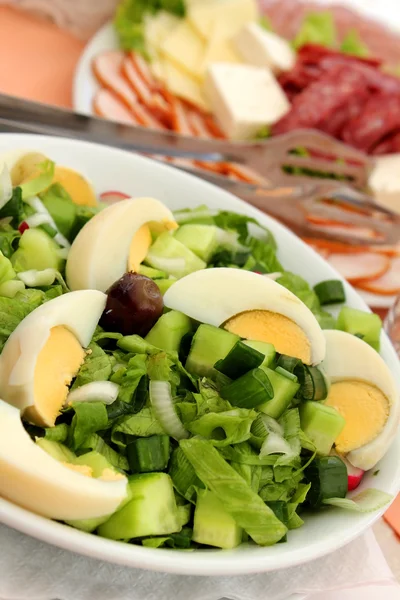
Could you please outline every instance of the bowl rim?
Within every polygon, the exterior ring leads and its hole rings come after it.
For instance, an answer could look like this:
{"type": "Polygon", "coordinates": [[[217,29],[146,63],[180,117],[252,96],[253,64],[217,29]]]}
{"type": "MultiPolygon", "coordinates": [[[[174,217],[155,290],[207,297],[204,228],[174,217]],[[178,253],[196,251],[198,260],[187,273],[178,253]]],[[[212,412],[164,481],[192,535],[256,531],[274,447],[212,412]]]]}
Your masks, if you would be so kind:
{"type": "MultiPolygon", "coordinates": [[[[37,515],[4,499],[0,499],[0,522],[43,541],[74,552],[109,562],[149,570],[186,575],[233,575],[257,573],[278,570],[302,564],[326,555],[345,545],[360,535],[378,519],[387,508],[362,516],[353,513],[351,519],[343,519],[345,525],[339,535],[332,535],[327,539],[322,537],[308,547],[304,546],[292,550],[288,544],[276,545],[270,554],[268,548],[250,547],[243,552],[243,547],[233,550],[207,550],[188,552],[176,550],[148,548],[104,539],[37,515]]],[[[334,277],[343,281],[350,304],[357,304],[365,310],[370,310],[354,289],[320,256],[293,233],[277,221],[229,193],[190,174],[179,171],[170,166],[122,150],[83,141],[28,134],[0,134],[0,151],[13,148],[36,147],[44,151],[81,152],[85,155],[100,155],[104,161],[108,155],[124,162],[156,172],[158,176],[177,181],[184,188],[195,186],[204,191],[204,196],[213,195],[219,205],[226,205],[229,200],[231,210],[255,217],[275,234],[281,236],[308,256],[315,265],[319,264],[329,278],[334,277]]],[[[400,363],[387,335],[382,333],[382,348],[391,369],[400,381],[400,363]]],[[[395,472],[393,479],[384,490],[394,495],[400,490],[400,463],[392,467],[395,472]]],[[[400,444],[400,432],[395,440],[400,444]]]]}

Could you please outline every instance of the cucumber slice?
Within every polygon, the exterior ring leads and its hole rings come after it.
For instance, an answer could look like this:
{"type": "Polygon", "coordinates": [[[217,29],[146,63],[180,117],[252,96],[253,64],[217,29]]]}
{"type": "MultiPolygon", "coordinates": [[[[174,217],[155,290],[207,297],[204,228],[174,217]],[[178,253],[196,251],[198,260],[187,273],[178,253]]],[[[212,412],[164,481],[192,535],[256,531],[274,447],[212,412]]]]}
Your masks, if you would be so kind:
{"type": "Polygon", "coordinates": [[[261,366],[270,367],[275,359],[276,351],[273,345],[269,343],[265,342],[249,340],[243,340],[243,343],[263,354],[265,358],[261,366]]]}
{"type": "Polygon", "coordinates": [[[380,335],[382,327],[382,322],[379,316],[374,313],[369,313],[348,307],[343,307],[338,315],[337,328],[341,330],[360,337],[367,343],[379,352],[380,346],[380,335]]]}
{"type": "Polygon", "coordinates": [[[181,341],[184,335],[188,334],[192,328],[192,324],[190,318],[180,312],[171,310],[171,311],[161,316],[145,338],[146,341],[158,348],[168,351],[178,351],[180,347],[181,341]]]}
{"type": "Polygon", "coordinates": [[[300,384],[293,380],[267,367],[261,366],[267,375],[273,388],[274,394],[273,398],[258,407],[258,410],[270,416],[275,419],[277,419],[286,411],[295,395],[300,388],[300,384]]]}
{"type": "Polygon", "coordinates": [[[307,495],[307,501],[313,507],[318,507],[326,500],[332,498],[345,498],[348,490],[348,478],[346,465],[338,456],[327,456],[326,457],[316,458],[305,470],[305,477],[311,483],[311,487],[307,495]]]}
{"type": "Polygon", "coordinates": [[[52,238],[42,230],[37,228],[32,228],[25,231],[22,236],[17,251],[12,255],[11,260],[13,267],[17,272],[21,272],[33,269],[38,270],[43,270],[49,268],[53,268],[59,271],[63,269],[64,260],[60,258],[60,248],[52,238]]]}
{"type": "Polygon", "coordinates": [[[316,447],[317,454],[324,456],[329,454],[335,441],[345,426],[345,418],[335,409],[318,402],[308,401],[300,405],[299,410],[302,430],[306,434],[316,447]]]}
{"type": "Polygon", "coordinates": [[[201,324],[195,333],[186,363],[186,368],[189,372],[200,376],[215,377],[218,372],[214,368],[215,363],[219,360],[223,359],[240,339],[238,336],[227,331],[207,324],[201,324]]]}
{"type": "Polygon", "coordinates": [[[126,449],[127,457],[131,471],[140,473],[160,471],[166,469],[169,460],[170,448],[170,443],[169,436],[165,435],[156,435],[145,438],[138,438],[128,445],[126,449]]]}
{"type": "Polygon", "coordinates": [[[242,530],[230,514],[225,511],[223,506],[219,499],[211,491],[203,490],[198,493],[194,517],[193,534],[192,539],[199,543],[224,549],[231,549],[240,545],[242,538],[242,530]]]}
{"type": "Polygon", "coordinates": [[[139,271],[138,269],[139,274],[143,275],[152,279],[164,279],[168,277],[168,274],[164,271],[163,271],[146,266],[142,264],[140,265],[139,266],[139,271]]]}
{"type": "Polygon", "coordinates": [[[162,535],[179,532],[181,528],[180,520],[171,479],[166,473],[148,473],[146,474],[136,475],[129,477],[129,487],[131,495],[130,501],[107,520],[98,530],[99,535],[113,540],[123,540],[141,537],[162,535]]]}
{"type": "Polygon", "coordinates": [[[169,278],[167,279],[156,279],[155,282],[158,287],[159,288],[162,295],[164,295],[169,288],[175,283],[176,279],[177,278],[169,278]]]}
{"type": "Polygon", "coordinates": [[[217,234],[217,229],[215,226],[194,224],[188,224],[182,226],[175,232],[174,237],[188,248],[201,259],[207,263],[214,253],[217,248],[218,243],[217,234]]]}
{"type": "Polygon", "coordinates": [[[183,244],[167,231],[159,236],[150,248],[145,260],[145,263],[152,267],[166,272],[170,275],[180,278],[193,272],[199,270],[206,268],[206,263],[197,256],[183,244]]]}

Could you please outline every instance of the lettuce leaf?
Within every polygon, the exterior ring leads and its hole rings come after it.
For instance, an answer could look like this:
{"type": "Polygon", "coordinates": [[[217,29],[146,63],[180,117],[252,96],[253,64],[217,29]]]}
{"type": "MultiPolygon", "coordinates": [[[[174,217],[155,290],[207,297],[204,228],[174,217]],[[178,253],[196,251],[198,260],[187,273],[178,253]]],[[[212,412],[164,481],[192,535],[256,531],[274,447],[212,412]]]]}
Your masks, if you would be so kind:
{"type": "Polygon", "coordinates": [[[171,534],[166,537],[156,537],[146,538],[142,540],[142,545],[146,547],[156,548],[165,547],[176,549],[188,549],[191,545],[191,541],[193,533],[192,528],[185,527],[178,533],[171,534]]]}
{"type": "Polygon", "coordinates": [[[95,451],[99,453],[106,458],[107,461],[114,467],[121,470],[128,471],[129,469],[129,465],[126,457],[118,453],[105,442],[102,437],[95,433],[94,433],[84,440],[80,447],[80,450],[88,450],[95,451]]]}
{"type": "Polygon", "coordinates": [[[23,319],[43,302],[44,298],[44,293],[39,290],[23,290],[25,291],[18,292],[14,298],[0,297],[0,351],[2,350],[7,339],[23,319]]]}
{"type": "Polygon", "coordinates": [[[191,433],[201,436],[212,441],[213,445],[217,447],[221,447],[239,443],[250,439],[250,428],[257,414],[254,410],[242,409],[237,408],[228,411],[216,413],[207,413],[196,419],[186,426],[191,433]]]}
{"type": "Polygon", "coordinates": [[[365,513],[372,512],[380,509],[389,503],[393,498],[393,496],[383,491],[372,488],[364,490],[351,498],[331,498],[323,500],[323,504],[345,509],[356,512],[365,513]]]}
{"type": "Polygon", "coordinates": [[[51,184],[54,177],[55,163],[50,160],[46,160],[37,165],[38,173],[36,177],[27,181],[20,185],[21,192],[23,200],[26,200],[34,196],[36,196],[48,188],[51,184]]]}
{"type": "Polygon", "coordinates": [[[59,232],[70,241],[72,241],[72,233],[74,226],[77,213],[77,206],[73,201],[71,197],[62,185],[58,183],[54,183],[40,194],[40,198],[53,219],[59,232]]]}
{"type": "Polygon", "coordinates": [[[147,372],[146,361],[146,355],[137,355],[129,360],[128,367],[119,383],[120,387],[118,398],[120,400],[127,403],[131,403],[134,401],[134,397],[142,378],[146,376],[147,372]]]}
{"type": "Polygon", "coordinates": [[[352,29],[348,31],[340,46],[340,51],[346,54],[362,57],[367,57],[369,54],[369,50],[368,48],[361,39],[357,30],[356,29],[352,29]]]}
{"type": "Polygon", "coordinates": [[[161,426],[156,418],[152,408],[146,407],[137,413],[132,415],[127,415],[119,420],[112,428],[111,439],[113,443],[123,448],[127,445],[127,440],[133,436],[144,437],[148,437],[152,435],[162,435],[164,432],[161,426]]]}
{"type": "Polygon", "coordinates": [[[100,402],[73,402],[71,406],[75,413],[70,426],[68,438],[68,447],[75,451],[80,448],[87,438],[92,434],[98,431],[106,429],[108,425],[108,416],[105,404],[100,402]]]}
{"type": "Polygon", "coordinates": [[[12,255],[17,248],[19,240],[21,236],[18,230],[13,228],[10,224],[2,224],[0,227],[0,250],[6,258],[11,258],[12,255]]]}
{"type": "Polygon", "coordinates": [[[228,401],[221,398],[214,384],[210,380],[203,378],[199,384],[199,394],[193,394],[197,405],[197,416],[200,417],[207,413],[220,413],[225,411],[229,411],[232,407],[228,401]]]}
{"type": "Polygon", "coordinates": [[[204,489],[204,485],[197,475],[192,465],[181,448],[177,447],[172,453],[169,464],[169,468],[168,472],[172,480],[175,490],[184,498],[190,502],[195,503],[196,499],[197,489],[204,489]]]}
{"type": "Polygon", "coordinates": [[[235,520],[252,538],[258,544],[262,546],[271,545],[279,541],[286,533],[287,529],[284,524],[279,521],[273,512],[251,488],[245,481],[222,457],[209,441],[198,438],[180,440],[180,446],[193,467],[198,477],[206,486],[211,491],[218,497],[225,509],[235,520]]]}
{"type": "Polygon", "coordinates": [[[67,440],[69,432],[69,426],[65,423],[61,423],[49,428],[45,428],[44,435],[45,439],[61,443],[65,442],[67,440]]]}
{"type": "Polygon", "coordinates": [[[308,13],[305,17],[301,26],[295,38],[292,42],[295,50],[308,43],[316,44],[332,48],[336,46],[337,40],[337,36],[334,18],[332,13],[326,11],[322,12],[308,13]]]}
{"type": "Polygon", "coordinates": [[[88,348],[89,352],[86,357],[85,360],[78,373],[72,388],[73,389],[94,381],[105,381],[109,379],[112,371],[112,364],[110,356],[106,354],[104,350],[95,342],[91,342],[88,348]]]}
{"type": "Polygon", "coordinates": [[[290,272],[285,272],[275,281],[285,287],[297,296],[312,311],[319,322],[322,329],[336,329],[336,319],[328,312],[322,309],[317,295],[311,288],[307,282],[300,276],[290,272]]]}
{"type": "Polygon", "coordinates": [[[24,205],[22,197],[22,191],[21,187],[15,187],[11,199],[1,208],[0,213],[0,219],[3,219],[7,217],[11,217],[11,225],[16,229],[17,229],[24,216],[24,205]]]}

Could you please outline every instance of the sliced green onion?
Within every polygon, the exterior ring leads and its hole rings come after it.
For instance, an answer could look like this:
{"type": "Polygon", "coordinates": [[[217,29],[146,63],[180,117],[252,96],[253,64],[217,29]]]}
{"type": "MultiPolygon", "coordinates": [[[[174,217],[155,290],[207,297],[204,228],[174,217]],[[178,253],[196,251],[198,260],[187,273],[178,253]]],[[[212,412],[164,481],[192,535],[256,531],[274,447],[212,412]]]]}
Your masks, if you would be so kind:
{"type": "Polygon", "coordinates": [[[283,354],[281,355],[280,355],[277,361],[277,366],[282,368],[291,373],[294,373],[297,366],[302,365],[302,364],[301,360],[297,358],[291,357],[283,354]]]}
{"type": "Polygon", "coordinates": [[[223,388],[220,394],[222,398],[229,401],[231,405],[243,408],[254,408],[273,398],[274,392],[270,380],[263,370],[256,368],[247,373],[223,388]]]}
{"type": "Polygon", "coordinates": [[[110,405],[117,399],[120,387],[116,384],[109,381],[94,381],[75,389],[69,393],[66,400],[66,404],[68,405],[73,402],[89,402],[100,401],[107,405],[110,405]]]}
{"type": "Polygon", "coordinates": [[[302,365],[302,369],[297,368],[296,371],[301,385],[300,392],[301,396],[304,400],[319,401],[323,400],[328,396],[329,386],[326,376],[319,368],[302,365]]]}
{"type": "Polygon", "coordinates": [[[249,371],[256,368],[261,365],[265,358],[263,354],[252,348],[239,340],[224,359],[220,360],[215,363],[214,368],[228,377],[232,379],[237,379],[249,371]]]}
{"type": "Polygon", "coordinates": [[[150,400],[154,410],[157,419],[166,433],[177,440],[187,438],[189,435],[187,431],[183,426],[176,412],[173,402],[170,383],[165,381],[156,381],[152,380],[149,384],[149,388],[150,400]]]}
{"type": "Polygon", "coordinates": [[[298,377],[293,373],[287,370],[280,366],[278,366],[275,370],[276,372],[296,383],[298,382],[298,377]]]}
{"type": "Polygon", "coordinates": [[[351,498],[331,498],[323,500],[322,504],[329,505],[349,510],[356,512],[365,513],[376,511],[382,508],[393,500],[393,496],[383,491],[372,488],[370,488],[359,493],[351,498]]]}
{"type": "Polygon", "coordinates": [[[314,290],[317,295],[321,305],[323,305],[346,302],[345,292],[343,284],[340,280],[327,280],[329,281],[324,281],[314,286],[314,290]]]}

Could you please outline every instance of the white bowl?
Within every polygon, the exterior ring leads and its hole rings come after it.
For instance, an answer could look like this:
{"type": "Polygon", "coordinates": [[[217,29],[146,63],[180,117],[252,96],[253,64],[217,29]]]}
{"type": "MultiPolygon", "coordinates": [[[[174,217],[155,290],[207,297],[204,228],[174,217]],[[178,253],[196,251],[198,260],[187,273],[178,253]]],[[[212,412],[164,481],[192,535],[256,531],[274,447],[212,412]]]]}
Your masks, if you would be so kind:
{"type": "MultiPolygon", "coordinates": [[[[209,550],[188,552],[163,549],[153,549],[107,540],[40,517],[5,500],[0,499],[0,521],[25,533],[60,547],[96,558],[133,567],[180,574],[213,575],[237,575],[282,569],[316,559],[341,547],[364,532],[385,510],[367,514],[350,513],[334,508],[307,516],[303,528],[289,532],[288,542],[270,547],[243,546],[231,551],[209,550]]],[[[185,173],[127,152],[87,143],[40,136],[0,134],[0,152],[16,148],[37,149],[57,162],[78,170],[94,182],[97,192],[120,190],[132,196],[155,196],[172,209],[208,204],[211,209],[225,209],[252,216],[272,231],[276,238],[279,250],[279,257],[285,268],[301,275],[312,284],[325,279],[339,278],[338,274],[319,256],[287,229],[269,217],[228,193],[185,173]]],[[[398,435],[390,450],[374,471],[379,470],[375,477],[372,472],[365,477],[361,489],[374,487],[395,495],[400,488],[400,435],[398,435]]],[[[383,333],[382,344],[382,355],[396,379],[400,382],[400,363],[387,337],[383,333]]],[[[344,282],[347,296],[347,305],[367,311],[367,306],[350,286],[344,282]]]]}

